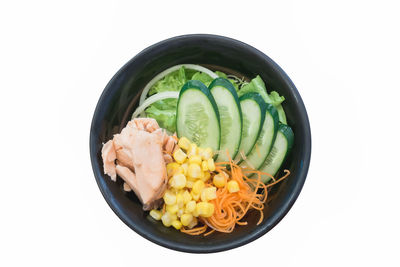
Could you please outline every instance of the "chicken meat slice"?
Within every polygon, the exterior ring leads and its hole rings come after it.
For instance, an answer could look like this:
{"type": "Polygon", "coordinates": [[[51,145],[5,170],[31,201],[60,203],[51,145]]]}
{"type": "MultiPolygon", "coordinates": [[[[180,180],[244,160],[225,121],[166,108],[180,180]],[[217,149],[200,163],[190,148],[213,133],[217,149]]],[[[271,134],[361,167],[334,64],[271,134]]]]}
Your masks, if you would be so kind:
{"type": "Polygon", "coordinates": [[[109,175],[115,182],[116,174],[124,180],[124,190],[129,192],[129,188],[133,190],[143,204],[143,209],[147,210],[156,207],[163,201],[161,199],[167,187],[166,162],[172,159],[169,155],[176,145],[176,138],[167,135],[164,130],[160,128],[154,119],[146,118],[141,118],[130,121],[120,134],[116,134],[113,139],[104,144],[102,152],[104,167],[104,172],[109,175]]]}
{"type": "Polygon", "coordinates": [[[116,168],[115,164],[116,156],[116,152],[115,152],[113,140],[109,140],[108,142],[103,145],[101,153],[102,153],[103,163],[104,173],[109,175],[113,181],[116,181],[116,168]]]}

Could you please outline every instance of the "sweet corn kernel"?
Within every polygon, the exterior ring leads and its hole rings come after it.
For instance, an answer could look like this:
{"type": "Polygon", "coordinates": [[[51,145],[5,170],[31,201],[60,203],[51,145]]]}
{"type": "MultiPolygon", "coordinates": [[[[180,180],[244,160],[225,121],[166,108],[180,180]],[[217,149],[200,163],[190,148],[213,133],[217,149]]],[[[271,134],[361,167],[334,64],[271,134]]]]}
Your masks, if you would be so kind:
{"type": "Polygon", "coordinates": [[[209,171],[210,170],[211,171],[215,171],[215,166],[213,158],[209,158],[207,161],[209,171]]]}
{"type": "Polygon", "coordinates": [[[181,221],[177,220],[175,220],[172,222],[172,226],[176,229],[179,230],[182,226],[182,225],[181,221]]]}
{"type": "Polygon", "coordinates": [[[188,175],[187,178],[187,180],[193,181],[194,182],[198,180],[198,177],[195,177],[197,178],[188,175]]]}
{"type": "Polygon", "coordinates": [[[175,220],[179,219],[178,218],[176,214],[172,214],[168,212],[164,212],[168,214],[169,214],[170,217],[172,221],[175,220]]]}
{"type": "Polygon", "coordinates": [[[186,185],[187,188],[192,188],[194,183],[195,182],[191,180],[187,180],[186,185]]]}
{"type": "Polygon", "coordinates": [[[178,163],[174,162],[167,164],[166,168],[168,177],[172,176],[178,169],[181,166],[178,163]]]}
{"type": "Polygon", "coordinates": [[[191,155],[189,158],[189,163],[194,163],[200,165],[202,164],[201,156],[197,155],[191,155]]]}
{"type": "Polygon", "coordinates": [[[228,182],[227,185],[228,191],[231,193],[238,192],[239,190],[239,186],[237,182],[234,180],[232,180],[228,182]]]}
{"type": "MultiPolygon", "coordinates": [[[[195,209],[192,213],[192,214],[194,217],[198,217],[199,215],[198,210],[197,212],[197,208],[195,208],[195,209]]],[[[197,206],[197,205],[196,204],[196,206],[197,206]]]]}
{"type": "Polygon", "coordinates": [[[189,164],[188,173],[189,176],[193,178],[199,178],[201,174],[201,170],[200,165],[192,163],[193,164],[189,164]]]}
{"type": "Polygon", "coordinates": [[[171,226],[172,222],[169,217],[164,214],[161,218],[161,220],[164,226],[169,227],[171,226]]]}
{"type": "Polygon", "coordinates": [[[185,209],[183,208],[179,208],[179,209],[176,214],[179,218],[183,215],[182,214],[186,213],[185,212],[185,209]]]}
{"type": "Polygon", "coordinates": [[[169,214],[169,212],[165,212],[168,213],[172,220],[173,222],[173,220],[177,220],[178,218],[176,214],[169,214]]]}
{"type": "Polygon", "coordinates": [[[203,173],[203,177],[202,175],[201,180],[205,182],[209,180],[207,179],[209,179],[211,175],[210,176],[210,172],[206,171],[204,172],[203,173]]]}
{"type": "Polygon", "coordinates": [[[198,177],[198,179],[203,180],[204,178],[204,172],[202,171],[200,171],[200,177],[198,177]]]}
{"type": "Polygon", "coordinates": [[[197,145],[195,143],[191,143],[189,146],[188,150],[187,151],[188,158],[189,157],[193,155],[196,155],[197,153],[197,145]]]}
{"type": "Polygon", "coordinates": [[[198,201],[200,198],[200,193],[198,194],[194,193],[192,189],[191,193],[193,200],[198,201]]]}
{"type": "Polygon", "coordinates": [[[186,179],[185,175],[184,175],[180,173],[173,175],[169,182],[172,187],[176,189],[181,189],[185,187],[186,183],[186,179]]]}
{"type": "Polygon", "coordinates": [[[198,223],[197,217],[196,219],[194,216],[192,220],[187,227],[190,229],[191,229],[197,225],[198,223]]]}
{"type": "Polygon", "coordinates": [[[191,214],[185,213],[184,215],[183,213],[180,219],[183,226],[188,226],[193,219],[193,215],[191,214]]]}
{"type": "Polygon", "coordinates": [[[166,212],[162,215],[161,219],[162,223],[167,227],[171,226],[173,221],[177,219],[176,215],[173,215],[168,212],[166,212]]]}
{"type": "Polygon", "coordinates": [[[201,201],[203,202],[198,202],[196,205],[196,210],[199,215],[202,215],[204,211],[205,212],[207,208],[207,202],[201,201]]]}
{"type": "Polygon", "coordinates": [[[162,215],[161,211],[153,209],[154,210],[149,211],[151,212],[149,213],[152,218],[156,220],[160,220],[162,216],[162,215]]]}
{"type": "Polygon", "coordinates": [[[183,207],[185,203],[184,204],[184,200],[183,193],[178,193],[176,196],[176,202],[178,207],[181,208],[183,207]]]}
{"type": "Polygon", "coordinates": [[[183,149],[187,150],[189,148],[190,142],[186,137],[181,137],[178,142],[178,146],[183,149]]]}
{"type": "Polygon", "coordinates": [[[208,204],[207,211],[207,213],[202,216],[205,217],[211,217],[213,215],[215,207],[214,208],[214,204],[210,203],[206,203],[208,204]]]}
{"type": "Polygon", "coordinates": [[[208,147],[209,148],[204,149],[203,154],[202,152],[202,156],[201,154],[203,160],[207,160],[211,158],[212,158],[212,155],[213,157],[212,149],[208,147]]]}
{"type": "Polygon", "coordinates": [[[203,190],[200,195],[200,200],[204,202],[206,202],[207,201],[206,196],[205,190],[203,190]]]}
{"type": "Polygon", "coordinates": [[[227,178],[223,174],[220,173],[216,174],[213,178],[213,183],[216,187],[221,188],[225,186],[227,178]]]}
{"type": "Polygon", "coordinates": [[[175,173],[172,174],[179,174],[177,173],[184,174],[185,175],[184,171],[185,173],[185,171],[183,167],[181,166],[183,165],[180,165],[175,172],[175,173]]]}
{"type": "Polygon", "coordinates": [[[192,190],[193,193],[196,194],[200,194],[205,186],[204,182],[201,180],[197,180],[194,184],[192,190]]]}
{"type": "Polygon", "coordinates": [[[196,208],[196,201],[192,200],[188,202],[185,207],[185,212],[188,213],[192,213],[196,208]]]}
{"type": "Polygon", "coordinates": [[[209,188],[204,188],[201,194],[201,200],[203,201],[207,201],[212,200],[216,198],[216,187],[207,187],[209,188]]]}
{"type": "Polygon", "coordinates": [[[192,197],[190,193],[186,190],[182,193],[183,201],[183,203],[186,204],[193,199],[192,198],[192,197]]]}
{"type": "Polygon", "coordinates": [[[174,205],[166,205],[166,211],[170,213],[171,214],[176,214],[179,209],[178,205],[176,204],[172,204],[174,205]]]}
{"type": "Polygon", "coordinates": [[[180,167],[181,168],[183,172],[182,172],[186,177],[188,170],[188,164],[187,163],[183,163],[180,167]]]}
{"type": "Polygon", "coordinates": [[[181,149],[177,149],[173,154],[173,156],[176,162],[180,163],[181,165],[184,162],[187,156],[181,149]]]}
{"type": "Polygon", "coordinates": [[[202,160],[201,165],[203,171],[208,171],[208,165],[207,161],[203,161],[202,160]]]}
{"type": "Polygon", "coordinates": [[[214,205],[212,203],[204,202],[198,202],[196,206],[196,210],[200,216],[205,217],[211,217],[214,212],[214,205]]]}
{"type": "Polygon", "coordinates": [[[172,205],[176,203],[176,197],[174,193],[169,190],[167,190],[164,195],[163,198],[166,205],[172,205]]]}

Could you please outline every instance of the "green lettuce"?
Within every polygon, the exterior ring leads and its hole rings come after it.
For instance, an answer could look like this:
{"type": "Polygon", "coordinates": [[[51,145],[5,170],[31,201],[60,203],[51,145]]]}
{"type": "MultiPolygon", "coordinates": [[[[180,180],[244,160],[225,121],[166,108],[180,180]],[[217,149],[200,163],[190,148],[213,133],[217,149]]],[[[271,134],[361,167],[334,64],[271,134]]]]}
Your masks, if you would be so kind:
{"type": "Polygon", "coordinates": [[[200,72],[196,72],[191,78],[191,80],[196,80],[200,81],[208,87],[213,80],[213,78],[211,78],[208,74],[200,72]]]}
{"type": "MultiPolygon", "coordinates": [[[[176,130],[176,113],[177,99],[165,99],[156,102],[149,106],[145,111],[145,112],[148,117],[156,119],[160,127],[168,130],[169,132],[174,133],[176,130]]],[[[149,95],[153,95],[157,93],[169,91],[179,91],[182,87],[191,77],[188,77],[188,75],[193,75],[193,71],[192,73],[188,72],[183,66],[179,69],[167,75],[162,79],[158,81],[151,87],[149,91],[149,95]]]]}
{"type": "Polygon", "coordinates": [[[275,106],[280,105],[285,99],[284,97],[279,95],[276,91],[272,91],[269,95],[270,98],[272,102],[271,103],[275,106]]]}
{"type": "Polygon", "coordinates": [[[280,122],[286,124],[287,122],[285,113],[281,104],[285,99],[284,97],[279,95],[276,91],[272,91],[269,95],[268,93],[264,82],[258,74],[256,78],[252,79],[249,83],[244,85],[238,92],[239,97],[247,93],[251,92],[255,92],[261,95],[265,102],[270,104],[272,105],[277,109],[280,122]]]}
{"type": "Polygon", "coordinates": [[[253,79],[249,82],[251,83],[246,84],[239,90],[238,95],[240,97],[245,94],[251,92],[255,92],[261,95],[265,102],[270,103],[272,102],[267,93],[266,87],[264,82],[263,81],[260,76],[257,75],[256,78],[253,79]]]}
{"type": "Polygon", "coordinates": [[[162,79],[158,81],[151,87],[149,91],[149,95],[151,95],[162,92],[169,91],[179,91],[181,87],[185,84],[187,80],[185,70],[182,66],[180,69],[173,72],[167,75],[162,79]]]}
{"type": "Polygon", "coordinates": [[[156,102],[148,107],[146,110],[146,113],[148,117],[156,119],[160,127],[166,129],[172,133],[175,132],[176,115],[176,111],[177,99],[165,99],[156,102]]]}
{"type": "Polygon", "coordinates": [[[219,76],[217,77],[222,77],[223,78],[228,79],[227,75],[224,73],[219,71],[215,71],[215,74],[219,76]]]}

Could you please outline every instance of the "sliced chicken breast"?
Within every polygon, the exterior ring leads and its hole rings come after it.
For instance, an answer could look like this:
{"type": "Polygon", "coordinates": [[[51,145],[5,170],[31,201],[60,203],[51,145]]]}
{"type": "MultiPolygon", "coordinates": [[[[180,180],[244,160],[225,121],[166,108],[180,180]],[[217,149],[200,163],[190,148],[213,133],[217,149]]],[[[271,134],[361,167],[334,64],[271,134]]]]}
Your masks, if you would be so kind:
{"type": "Polygon", "coordinates": [[[155,120],[150,118],[140,118],[130,121],[120,134],[115,134],[113,140],[108,141],[103,147],[102,153],[104,168],[104,172],[109,175],[114,182],[117,174],[125,181],[124,186],[125,191],[133,190],[143,204],[143,209],[147,210],[156,207],[162,203],[161,199],[167,187],[166,160],[168,162],[172,161],[170,154],[174,149],[176,145],[176,139],[167,135],[165,131],[160,128],[155,120]]]}

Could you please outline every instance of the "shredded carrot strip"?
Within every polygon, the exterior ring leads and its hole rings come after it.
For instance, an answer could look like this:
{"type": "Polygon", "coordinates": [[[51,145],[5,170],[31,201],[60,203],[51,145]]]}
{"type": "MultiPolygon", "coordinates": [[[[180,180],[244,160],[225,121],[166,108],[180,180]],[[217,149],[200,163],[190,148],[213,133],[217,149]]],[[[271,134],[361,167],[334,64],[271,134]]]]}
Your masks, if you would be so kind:
{"type": "Polygon", "coordinates": [[[207,225],[205,225],[191,229],[189,229],[181,228],[181,232],[191,235],[199,235],[203,233],[207,230],[207,225]]]}
{"type": "Polygon", "coordinates": [[[289,176],[290,175],[290,171],[288,170],[284,170],[285,174],[286,173],[285,175],[274,182],[267,185],[266,187],[268,188],[278,183],[289,176]]]}
{"type": "Polygon", "coordinates": [[[208,232],[203,235],[206,236],[207,236],[213,233],[214,232],[216,231],[213,229],[208,232]]]}
{"type": "MultiPolygon", "coordinates": [[[[239,186],[239,191],[234,193],[229,192],[226,185],[222,188],[218,188],[216,192],[216,198],[210,202],[214,204],[214,212],[212,216],[207,218],[199,218],[203,225],[192,229],[188,229],[182,228],[181,231],[191,235],[199,235],[204,233],[205,237],[216,231],[218,232],[229,233],[233,231],[236,225],[247,225],[248,222],[242,220],[249,210],[258,210],[260,213],[260,218],[257,225],[263,221],[264,217],[264,205],[268,198],[268,189],[286,178],[290,175],[290,171],[284,169],[285,175],[277,180],[270,174],[250,168],[242,168],[230,158],[228,151],[227,153],[229,161],[215,163],[217,172],[223,171],[228,174],[231,180],[235,180],[239,186]],[[263,175],[271,178],[273,182],[266,185],[260,180],[263,175]],[[248,178],[252,175],[257,178],[248,178]],[[211,230],[205,233],[209,227],[211,230]]],[[[212,178],[206,184],[206,186],[212,186],[212,178]]]]}
{"type": "Polygon", "coordinates": [[[220,172],[225,170],[227,168],[224,166],[220,166],[216,165],[215,170],[216,168],[216,172],[220,172]]]}

